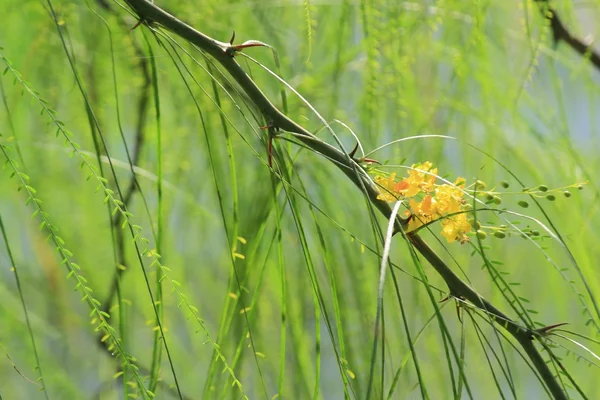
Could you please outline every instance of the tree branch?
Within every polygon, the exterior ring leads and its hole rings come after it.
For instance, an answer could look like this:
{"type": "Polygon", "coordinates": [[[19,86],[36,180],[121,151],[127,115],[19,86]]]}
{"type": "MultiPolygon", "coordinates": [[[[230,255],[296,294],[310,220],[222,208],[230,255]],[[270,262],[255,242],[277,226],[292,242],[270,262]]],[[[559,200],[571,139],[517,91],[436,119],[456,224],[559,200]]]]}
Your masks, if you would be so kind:
{"type": "MultiPolygon", "coordinates": [[[[224,67],[257,106],[270,125],[288,132],[297,133],[297,138],[312,149],[328,158],[350,178],[353,183],[367,195],[372,204],[388,219],[391,214],[391,208],[387,202],[377,199],[379,192],[373,183],[363,171],[362,167],[346,153],[328,144],[285,115],[274,106],[267,97],[241,67],[234,58],[237,49],[229,43],[220,42],[205,35],[158,7],[146,0],[127,0],[127,2],[139,16],[141,20],[150,23],[156,23],[194,44],[210,55],[224,67]]],[[[396,224],[398,229],[402,221],[398,219],[396,224]]]]}
{"type": "Polygon", "coordinates": [[[482,310],[507,331],[518,341],[529,357],[555,399],[567,399],[566,395],[547,364],[535,346],[533,340],[541,335],[530,329],[522,326],[512,320],[479,294],[456,275],[423,240],[418,234],[408,233],[407,237],[410,242],[419,252],[433,267],[444,280],[448,286],[452,295],[456,297],[463,297],[478,308],[482,310]]]}
{"type": "Polygon", "coordinates": [[[582,40],[573,35],[564,24],[554,8],[549,5],[549,0],[535,0],[539,4],[539,8],[542,15],[550,21],[550,25],[555,45],[559,44],[561,41],[567,44],[584,58],[588,58],[595,68],[600,72],[600,54],[595,50],[593,48],[591,44],[587,44],[582,40]]]}
{"type": "MultiPolygon", "coordinates": [[[[269,123],[286,131],[298,133],[301,141],[313,150],[327,157],[347,175],[357,187],[367,194],[371,202],[389,219],[392,211],[388,203],[377,198],[379,191],[363,171],[361,166],[346,153],[322,141],[304,128],[280,112],[269,100],[234,59],[236,48],[230,44],[218,41],[203,34],[146,0],[126,0],[142,21],[158,24],[196,45],[210,55],[226,69],[259,108],[269,123]]],[[[536,332],[513,321],[485,299],[456,275],[418,235],[414,234],[407,234],[407,238],[417,251],[423,255],[447,284],[453,296],[466,299],[474,305],[485,312],[516,339],[529,357],[555,399],[566,399],[567,397],[559,383],[555,378],[532,340],[540,335],[536,332]]],[[[397,219],[397,225],[402,225],[401,221],[397,219]]]]}

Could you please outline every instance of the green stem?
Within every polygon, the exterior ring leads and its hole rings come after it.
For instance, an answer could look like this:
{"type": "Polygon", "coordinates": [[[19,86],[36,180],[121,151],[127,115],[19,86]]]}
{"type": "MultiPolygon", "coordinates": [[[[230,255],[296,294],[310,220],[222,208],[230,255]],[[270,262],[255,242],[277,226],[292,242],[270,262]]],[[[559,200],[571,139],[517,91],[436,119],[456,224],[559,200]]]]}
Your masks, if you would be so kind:
{"type": "MultiPolygon", "coordinates": [[[[340,168],[357,187],[366,194],[371,202],[388,220],[392,216],[392,210],[388,203],[377,198],[380,192],[358,163],[345,152],[338,149],[321,140],[277,109],[241,67],[234,58],[236,50],[231,44],[215,40],[203,34],[146,0],[126,0],[142,20],[151,23],[156,23],[194,44],[210,55],[224,67],[261,111],[269,123],[285,131],[297,133],[297,138],[314,151],[320,153],[340,168]]],[[[566,394],[552,373],[534,344],[535,332],[514,322],[480,295],[457,276],[417,234],[408,234],[407,238],[412,244],[429,262],[447,284],[453,296],[466,299],[474,305],[484,311],[496,322],[506,329],[522,346],[555,399],[567,399],[566,394]]],[[[396,231],[400,231],[401,220],[397,219],[396,231]]]]}
{"type": "MultiPolygon", "coordinates": [[[[240,66],[234,58],[235,48],[228,43],[218,41],[207,36],[191,27],[155,5],[145,0],[127,0],[128,4],[136,11],[141,20],[156,23],[194,44],[210,55],[224,67],[256,105],[269,123],[287,132],[298,133],[297,138],[307,146],[329,159],[349,177],[354,184],[362,190],[385,217],[389,219],[392,210],[387,202],[377,199],[379,191],[368,176],[362,172],[362,167],[355,162],[347,153],[340,150],[323,141],[279,111],[240,66]]],[[[397,230],[399,230],[400,220],[398,220],[397,230]]]]}
{"type": "Polygon", "coordinates": [[[428,245],[421,237],[416,234],[408,233],[407,238],[417,251],[426,258],[436,271],[444,280],[448,286],[452,295],[459,298],[464,298],[477,307],[485,312],[497,323],[509,332],[518,342],[522,347],[528,356],[555,399],[567,399],[566,394],[536,347],[533,340],[537,336],[536,332],[529,328],[524,327],[513,321],[494,306],[458,277],[446,264],[428,245]]]}
{"type": "MultiPolygon", "coordinates": [[[[152,47],[146,35],[144,35],[151,61],[152,84],[155,110],[157,142],[156,144],[157,158],[157,187],[156,185],[158,203],[157,206],[157,223],[156,250],[159,255],[164,256],[163,251],[164,214],[163,205],[163,163],[161,119],[161,111],[158,81],[157,69],[153,52],[152,47]]],[[[152,358],[150,370],[150,381],[148,387],[150,391],[154,392],[160,378],[160,370],[162,355],[162,347],[159,342],[163,339],[163,330],[155,330],[154,334],[152,358]]],[[[163,300],[162,285],[163,275],[162,271],[156,270],[156,301],[157,325],[159,319],[163,320],[163,300]]]]}

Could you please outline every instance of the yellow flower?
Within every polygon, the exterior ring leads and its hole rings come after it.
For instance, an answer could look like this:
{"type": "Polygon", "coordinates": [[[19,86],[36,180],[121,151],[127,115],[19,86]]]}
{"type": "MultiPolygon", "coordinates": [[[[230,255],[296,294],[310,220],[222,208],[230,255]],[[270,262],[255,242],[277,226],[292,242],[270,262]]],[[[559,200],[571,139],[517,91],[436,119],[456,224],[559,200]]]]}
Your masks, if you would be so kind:
{"type": "Polygon", "coordinates": [[[471,230],[471,226],[467,220],[466,213],[462,213],[447,218],[442,221],[442,235],[446,238],[449,243],[459,240],[462,244],[463,243],[470,241],[466,235],[471,230]]]}
{"type": "Polygon", "coordinates": [[[398,185],[395,180],[396,173],[391,173],[387,178],[383,176],[375,176],[375,182],[381,189],[377,199],[382,200],[389,202],[395,202],[400,197],[400,193],[394,188],[398,185]]]}
{"type": "Polygon", "coordinates": [[[402,194],[407,197],[413,197],[422,191],[428,193],[433,190],[436,177],[438,172],[437,168],[433,168],[433,164],[427,160],[424,164],[413,164],[410,171],[408,171],[409,177],[403,180],[405,188],[401,189],[402,194]]]}
{"type": "Polygon", "coordinates": [[[419,164],[413,164],[406,178],[396,182],[396,172],[386,176],[376,175],[374,179],[376,183],[380,188],[380,192],[377,198],[389,202],[394,202],[400,199],[409,199],[408,209],[404,214],[408,219],[407,232],[415,231],[424,225],[442,218],[442,234],[449,243],[456,241],[463,243],[470,241],[466,234],[472,230],[464,212],[466,203],[464,197],[465,179],[459,176],[453,184],[435,185],[438,171],[430,161],[419,164]],[[449,217],[448,214],[456,214],[449,217]],[[416,200],[422,197],[421,201],[416,200]]]}
{"type": "Polygon", "coordinates": [[[435,190],[436,204],[436,210],[440,216],[460,211],[462,206],[465,202],[463,198],[464,194],[462,190],[465,182],[464,178],[456,178],[456,180],[454,185],[443,184],[438,186],[435,190]]]}
{"type": "Polygon", "coordinates": [[[409,223],[407,228],[407,232],[411,232],[428,223],[435,219],[435,205],[434,200],[431,195],[426,195],[420,203],[411,198],[409,204],[410,211],[406,210],[405,215],[410,217],[409,223]]]}

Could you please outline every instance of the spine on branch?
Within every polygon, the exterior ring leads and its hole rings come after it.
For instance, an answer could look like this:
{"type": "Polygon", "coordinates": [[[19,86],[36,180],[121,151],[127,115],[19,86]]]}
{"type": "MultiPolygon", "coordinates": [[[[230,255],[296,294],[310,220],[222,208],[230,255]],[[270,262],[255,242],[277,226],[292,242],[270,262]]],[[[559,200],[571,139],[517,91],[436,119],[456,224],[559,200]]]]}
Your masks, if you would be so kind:
{"type": "MultiPolygon", "coordinates": [[[[270,126],[298,134],[297,136],[307,147],[331,160],[368,198],[373,205],[388,219],[393,214],[389,204],[381,198],[381,193],[359,163],[351,155],[340,150],[321,140],[277,109],[237,62],[234,57],[239,48],[230,43],[218,41],[198,31],[147,0],[127,0],[127,2],[136,13],[141,21],[151,25],[156,24],[191,42],[210,55],[225,68],[256,105],[270,125],[270,126]]],[[[417,233],[403,234],[419,253],[427,260],[446,283],[452,296],[465,299],[488,315],[508,332],[521,345],[552,395],[556,399],[566,399],[567,396],[562,387],[552,373],[535,344],[536,331],[522,326],[512,320],[458,277],[424,241],[417,233]]],[[[404,230],[407,224],[406,220],[396,219],[397,230],[404,230]]]]}

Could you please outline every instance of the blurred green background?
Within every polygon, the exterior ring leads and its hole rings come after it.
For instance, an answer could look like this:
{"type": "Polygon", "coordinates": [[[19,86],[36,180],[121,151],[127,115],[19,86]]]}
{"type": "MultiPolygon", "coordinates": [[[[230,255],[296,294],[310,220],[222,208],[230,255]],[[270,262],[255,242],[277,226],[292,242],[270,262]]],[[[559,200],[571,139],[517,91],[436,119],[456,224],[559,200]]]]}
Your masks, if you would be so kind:
{"type": "MultiPolygon", "coordinates": [[[[152,250],[157,247],[158,220],[162,218],[161,261],[192,304],[249,398],[365,398],[372,365],[375,381],[371,398],[421,398],[406,335],[410,331],[429,396],[433,399],[453,398],[453,382],[459,381],[457,363],[448,354],[435,312],[406,245],[399,236],[393,240],[391,259],[396,266],[397,289],[389,275],[385,287],[385,321],[374,366],[372,359],[381,245],[372,224],[388,225],[379,215],[374,222],[360,192],[329,160],[278,139],[275,145],[296,157],[290,183],[274,195],[262,119],[234,85],[210,66],[219,85],[217,102],[205,55],[173,34],[156,36],[144,26],[131,30],[137,20],[118,2],[52,1],[56,22],[47,2],[0,0],[0,52],[56,113],[82,151],[73,155],[41,106],[9,70],[1,79],[0,141],[25,174],[99,302],[106,302],[116,265],[115,231],[97,182],[81,164],[80,153],[102,168],[112,190],[116,187],[105,155],[110,155],[120,188],[126,192],[132,178],[121,128],[131,156],[139,152],[136,172],[141,191],[134,191],[128,208],[152,250]],[[65,48],[82,83],[101,130],[94,129],[65,48]],[[161,119],[155,107],[151,60],[155,62],[161,119]],[[158,161],[162,161],[162,215],[159,211],[158,161]],[[401,295],[406,322],[404,326],[397,292],[401,295]],[[101,133],[109,153],[98,144],[101,133]],[[234,274],[231,254],[233,245],[236,253],[234,274]]],[[[600,72],[563,42],[555,43],[549,24],[534,1],[285,1],[219,1],[183,2],[159,0],[154,2],[216,40],[227,41],[235,30],[235,44],[252,39],[270,44],[278,53],[280,69],[269,49],[258,47],[243,51],[280,75],[331,124],[347,151],[355,145],[354,131],[366,152],[403,137],[417,138],[390,145],[370,156],[389,165],[409,165],[428,160],[437,165],[442,176],[484,180],[491,189],[504,179],[511,185],[507,192],[521,190],[516,180],[491,157],[497,159],[529,187],[543,184],[555,189],[588,181],[568,199],[559,190],[556,201],[539,200],[544,210],[516,206],[526,195],[505,194],[502,206],[555,226],[577,263],[572,262],[565,247],[556,240],[487,239],[488,254],[542,324],[568,322],[568,330],[597,339],[599,318],[589,294],[599,295],[598,196],[600,72]],[[446,135],[460,140],[426,137],[422,135],[446,135]]],[[[8,239],[0,241],[0,395],[5,399],[118,399],[128,393],[114,376],[121,364],[98,344],[86,306],[38,219],[7,164],[0,174],[0,213],[8,239]],[[35,338],[46,389],[40,393],[35,359],[6,243],[10,245],[35,338]]],[[[462,348],[468,388],[455,398],[541,398],[548,395],[516,350],[480,316],[457,318],[454,305],[446,302],[441,312],[457,349],[462,348]]],[[[181,296],[165,284],[162,302],[167,341],[181,392],[189,399],[241,397],[198,321],[180,304],[181,296]]],[[[127,228],[123,239],[126,271],[120,281],[122,304],[111,311],[113,325],[145,377],[152,361],[155,319],[146,282],[127,228]]],[[[423,236],[475,289],[503,310],[510,310],[505,299],[469,245],[447,244],[436,239],[439,226],[423,236]]],[[[260,66],[240,55],[237,59],[264,92],[287,115],[331,144],[337,145],[311,109],[289,90],[281,97],[282,84],[260,66]]],[[[554,338],[564,366],[591,399],[599,389],[597,359],[564,339],[554,338]]],[[[600,1],[551,1],[572,34],[587,41],[597,35],[600,1]]],[[[163,350],[157,399],[178,398],[168,358],[163,350]]],[[[439,301],[447,295],[444,283],[424,261],[425,271],[439,301]]],[[[156,297],[156,269],[143,257],[151,288],[156,297]]],[[[511,215],[508,219],[540,229],[533,221],[511,215]]],[[[597,344],[571,336],[596,351],[597,344]]]]}

